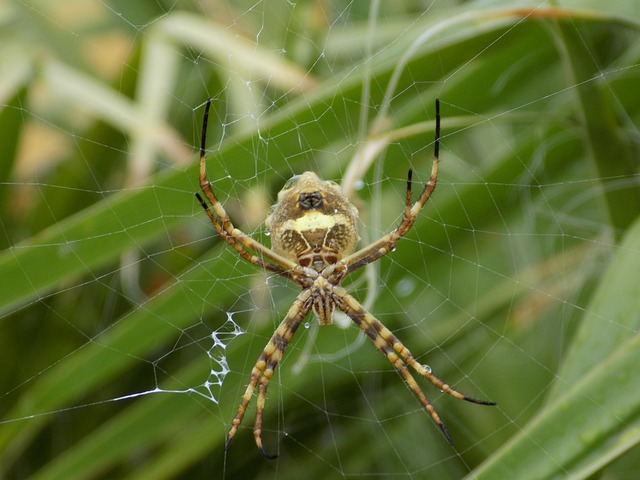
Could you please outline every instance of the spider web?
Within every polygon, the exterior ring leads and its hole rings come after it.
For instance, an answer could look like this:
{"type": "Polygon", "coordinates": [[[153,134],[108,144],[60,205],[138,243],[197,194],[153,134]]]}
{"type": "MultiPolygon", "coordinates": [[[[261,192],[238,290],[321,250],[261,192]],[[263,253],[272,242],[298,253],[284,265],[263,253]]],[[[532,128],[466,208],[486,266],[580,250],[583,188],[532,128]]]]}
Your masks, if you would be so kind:
{"type": "Polygon", "coordinates": [[[637,266],[640,260],[638,148],[638,20],[634,2],[488,2],[218,1],[188,2],[23,1],[5,2],[0,82],[2,138],[0,293],[0,350],[5,367],[0,378],[0,476],[11,478],[151,477],[262,478],[338,477],[539,478],[600,474],[632,479],[640,468],[637,365],[639,333],[637,266]],[[395,228],[403,213],[407,168],[414,172],[414,198],[429,174],[433,152],[434,100],[440,98],[443,117],[439,184],[415,226],[390,255],[347,278],[343,285],[438,376],[469,396],[498,402],[492,409],[455,400],[417,379],[457,443],[451,449],[394,369],[348,320],[336,313],[333,327],[319,328],[311,315],[295,336],[269,386],[263,429],[264,448],[281,456],[273,462],[261,457],[253,442],[254,399],[232,444],[225,453],[224,440],[256,359],[299,291],[292,284],[249,266],[219,238],[192,194],[198,190],[197,157],[203,101],[213,97],[207,144],[208,179],[237,226],[268,246],[264,221],[279,190],[291,175],[308,170],[338,182],[360,210],[362,245],[395,228]]]}

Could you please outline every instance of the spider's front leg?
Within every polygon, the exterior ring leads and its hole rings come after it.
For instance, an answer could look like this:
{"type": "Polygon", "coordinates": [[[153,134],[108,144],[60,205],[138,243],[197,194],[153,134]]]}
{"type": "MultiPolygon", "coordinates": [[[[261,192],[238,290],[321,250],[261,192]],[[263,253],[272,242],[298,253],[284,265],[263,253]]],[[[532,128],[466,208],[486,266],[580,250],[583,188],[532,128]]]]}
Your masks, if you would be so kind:
{"type": "Polygon", "coordinates": [[[431,373],[429,369],[418,363],[409,350],[394,334],[372,315],[353,297],[341,287],[334,287],[333,291],[335,304],[353,320],[356,325],[370,338],[375,345],[398,371],[423,406],[443,433],[450,445],[454,443],[447,429],[434,408],[428,400],[409,370],[409,365],[418,373],[423,376],[443,392],[459,399],[478,404],[490,406],[496,405],[495,402],[474,399],[455,390],[431,373]]]}
{"type": "Polygon", "coordinates": [[[262,421],[268,384],[283,356],[285,350],[299,326],[311,308],[311,289],[305,289],[297,297],[287,314],[270,339],[252,370],[249,383],[243,396],[237,412],[232,421],[232,426],[228,434],[225,446],[225,450],[234,437],[243,418],[256,386],[258,387],[258,393],[254,431],[255,442],[261,454],[269,459],[274,459],[278,455],[271,455],[265,452],[262,443],[262,421]]]}

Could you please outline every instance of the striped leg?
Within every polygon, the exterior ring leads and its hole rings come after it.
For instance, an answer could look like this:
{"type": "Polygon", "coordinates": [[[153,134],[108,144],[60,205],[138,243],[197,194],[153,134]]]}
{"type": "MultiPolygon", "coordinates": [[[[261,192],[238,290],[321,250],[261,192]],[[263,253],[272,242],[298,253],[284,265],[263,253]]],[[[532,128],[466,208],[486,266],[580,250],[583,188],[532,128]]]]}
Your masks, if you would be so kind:
{"type": "Polygon", "coordinates": [[[408,169],[405,209],[403,219],[396,229],[369,245],[344,258],[342,261],[348,268],[350,273],[368,264],[373,262],[386,255],[395,249],[397,242],[409,232],[415,222],[418,215],[436,188],[439,164],[440,122],[440,113],[439,100],[436,99],[435,105],[436,117],[434,149],[434,154],[430,178],[425,185],[418,199],[415,203],[411,204],[412,196],[412,170],[408,169]]]}
{"type": "Polygon", "coordinates": [[[232,426],[227,436],[225,450],[234,437],[246,411],[249,402],[257,385],[258,392],[256,416],[254,428],[254,436],[257,447],[263,456],[272,459],[277,456],[267,454],[263,448],[261,436],[262,430],[262,419],[266,398],[266,393],[268,384],[273,375],[278,364],[282,358],[285,350],[300,324],[310,310],[311,305],[308,301],[310,296],[310,290],[303,290],[296,299],[287,314],[270,339],[252,370],[249,383],[243,396],[237,412],[232,421],[232,426]]]}
{"type": "Polygon", "coordinates": [[[394,334],[372,315],[368,312],[350,295],[340,287],[335,287],[333,291],[336,303],[372,341],[375,345],[395,367],[423,406],[443,433],[449,443],[453,446],[453,441],[441,419],[412,375],[407,366],[411,367],[442,391],[456,398],[481,405],[495,405],[494,402],[479,400],[467,396],[455,390],[431,373],[429,369],[417,362],[411,353],[394,334]]]}

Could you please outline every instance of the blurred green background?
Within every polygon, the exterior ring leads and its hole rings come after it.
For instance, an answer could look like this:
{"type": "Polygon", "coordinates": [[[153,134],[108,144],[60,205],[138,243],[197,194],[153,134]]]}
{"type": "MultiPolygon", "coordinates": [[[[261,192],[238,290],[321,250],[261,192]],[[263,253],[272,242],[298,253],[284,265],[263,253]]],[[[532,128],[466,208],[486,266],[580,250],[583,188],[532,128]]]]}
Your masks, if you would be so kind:
{"type": "Polygon", "coordinates": [[[640,344],[640,176],[640,41],[640,15],[634,0],[533,2],[492,1],[378,2],[322,1],[6,1],[0,2],[0,364],[0,478],[462,478],[637,478],[640,470],[640,344]],[[434,100],[440,97],[443,120],[439,185],[416,225],[393,254],[348,279],[344,284],[438,376],[470,396],[497,401],[493,409],[457,401],[419,380],[457,443],[452,450],[389,363],[351,326],[315,327],[311,316],[291,344],[269,390],[264,422],[265,449],[281,456],[273,462],[261,457],[252,440],[255,399],[229,451],[223,451],[225,437],[255,360],[297,293],[297,289],[242,262],[218,237],[192,194],[198,190],[197,157],[203,101],[213,98],[208,141],[209,179],[237,226],[268,245],[263,221],[280,188],[292,174],[308,170],[341,183],[360,210],[363,241],[372,241],[394,227],[402,216],[407,167],[413,167],[415,184],[428,180],[433,150],[434,100]]]}

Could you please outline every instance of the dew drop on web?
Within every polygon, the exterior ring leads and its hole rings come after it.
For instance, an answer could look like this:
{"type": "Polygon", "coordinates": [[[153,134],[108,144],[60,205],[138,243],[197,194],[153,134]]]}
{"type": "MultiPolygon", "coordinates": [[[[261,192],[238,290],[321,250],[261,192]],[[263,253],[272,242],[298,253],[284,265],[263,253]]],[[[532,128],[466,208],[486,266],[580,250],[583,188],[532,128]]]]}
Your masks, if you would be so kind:
{"type": "Polygon", "coordinates": [[[404,278],[397,283],[396,288],[396,293],[401,297],[406,297],[412,294],[415,288],[416,284],[414,280],[409,278],[404,278]]]}

